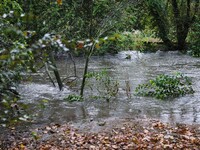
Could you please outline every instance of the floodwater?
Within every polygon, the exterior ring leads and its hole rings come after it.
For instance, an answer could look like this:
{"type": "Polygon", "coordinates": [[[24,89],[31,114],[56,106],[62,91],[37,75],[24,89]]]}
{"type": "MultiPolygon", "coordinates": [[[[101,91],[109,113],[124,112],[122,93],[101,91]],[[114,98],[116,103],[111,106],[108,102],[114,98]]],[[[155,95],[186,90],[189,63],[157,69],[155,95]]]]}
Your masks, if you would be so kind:
{"type": "MultiPolygon", "coordinates": [[[[155,119],[159,119],[164,122],[177,123],[200,124],[200,59],[181,54],[177,52],[163,52],[159,51],[155,53],[141,53],[133,51],[125,51],[113,56],[114,55],[96,56],[92,57],[89,66],[89,71],[100,71],[105,68],[107,69],[109,76],[118,81],[119,83],[119,92],[116,98],[113,99],[108,102],[103,99],[88,98],[88,95],[92,92],[86,87],[86,100],[83,102],[79,102],[69,103],[62,99],[70,94],[77,93],[78,85],[68,86],[67,82],[63,91],[59,91],[57,87],[53,87],[51,83],[46,79],[46,75],[41,71],[40,73],[33,75],[33,82],[26,82],[20,85],[19,91],[22,95],[22,100],[20,101],[29,105],[28,111],[34,114],[34,124],[44,124],[53,122],[57,123],[76,122],[76,123],[91,120],[97,121],[112,118],[139,118],[143,119],[147,118],[155,119]],[[152,98],[134,96],[134,90],[138,84],[144,83],[148,80],[153,78],[160,74],[167,74],[171,75],[177,72],[179,72],[192,78],[194,92],[196,93],[165,101],[152,98]],[[131,97],[127,95],[126,89],[128,81],[131,93],[131,97]],[[131,59],[125,59],[127,55],[131,55],[131,59]],[[42,100],[47,100],[48,102],[44,101],[42,100]]],[[[69,58],[61,58],[57,63],[60,72],[63,78],[73,76],[73,64],[69,62],[69,58]]],[[[77,70],[77,76],[81,78],[84,66],[84,60],[81,58],[75,58],[77,70]]],[[[80,81],[77,81],[79,86],[80,84],[80,81]]]]}

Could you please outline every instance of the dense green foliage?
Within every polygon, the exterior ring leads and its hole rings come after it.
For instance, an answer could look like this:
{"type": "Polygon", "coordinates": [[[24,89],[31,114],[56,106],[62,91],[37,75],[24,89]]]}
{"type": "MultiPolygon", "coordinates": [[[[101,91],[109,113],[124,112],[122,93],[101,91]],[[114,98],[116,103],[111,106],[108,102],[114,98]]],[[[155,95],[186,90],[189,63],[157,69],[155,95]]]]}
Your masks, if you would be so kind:
{"type": "Polygon", "coordinates": [[[155,78],[156,79],[151,80],[147,83],[139,85],[138,86],[135,90],[136,94],[136,95],[143,96],[149,96],[154,97],[158,99],[167,99],[185,95],[188,94],[194,93],[194,90],[193,90],[191,85],[192,83],[190,78],[179,73],[178,74],[173,76],[165,75],[160,75],[155,78]]]}
{"type": "Polygon", "coordinates": [[[72,94],[70,95],[63,100],[65,100],[69,102],[79,102],[83,101],[83,97],[79,96],[81,95],[72,94]]]}
{"type": "Polygon", "coordinates": [[[171,1],[165,0],[148,0],[140,3],[142,4],[138,6],[144,9],[147,11],[140,11],[143,15],[142,19],[143,27],[144,28],[148,29],[153,30],[157,33],[157,36],[161,38],[164,45],[166,46],[165,50],[178,50],[184,52],[187,50],[188,46],[188,42],[193,42],[188,40],[188,35],[190,34],[191,30],[190,30],[195,22],[197,21],[195,17],[199,15],[200,5],[199,0],[194,1],[170,0],[171,1]]]}
{"type": "Polygon", "coordinates": [[[189,50],[189,54],[191,54],[191,55],[196,57],[200,57],[200,17],[198,17],[196,22],[194,24],[192,28],[192,31],[189,37],[191,42],[190,43],[189,50]]]}
{"type": "Polygon", "coordinates": [[[19,97],[17,90],[17,86],[20,81],[26,72],[30,71],[34,71],[34,67],[33,62],[34,59],[33,54],[27,43],[33,32],[29,31],[29,36],[27,31],[23,31],[21,27],[17,24],[20,23],[20,17],[22,10],[19,4],[11,1],[7,1],[7,3],[0,4],[0,13],[5,12],[0,18],[0,23],[1,21],[0,28],[0,113],[1,111],[0,118],[1,122],[4,123],[8,122],[13,123],[20,119],[23,115],[20,110],[22,105],[18,105],[17,101],[19,97]]]}
{"type": "Polygon", "coordinates": [[[49,52],[47,48],[46,51],[39,52],[39,50],[46,48],[49,46],[58,48],[59,47],[65,50],[67,49],[62,43],[58,37],[48,35],[47,33],[41,40],[34,40],[36,32],[32,30],[27,30],[24,24],[24,19],[25,15],[23,12],[22,6],[18,3],[14,1],[5,0],[4,2],[0,4],[0,21],[0,82],[0,119],[2,123],[9,123],[7,122],[13,123],[20,119],[20,120],[24,120],[23,115],[24,117],[23,111],[24,105],[18,103],[19,95],[17,91],[18,85],[21,81],[26,79],[27,72],[36,72],[36,64],[35,59],[39,53],[42,61],[48,62],[53,62],[46,56],[49,52]]]}

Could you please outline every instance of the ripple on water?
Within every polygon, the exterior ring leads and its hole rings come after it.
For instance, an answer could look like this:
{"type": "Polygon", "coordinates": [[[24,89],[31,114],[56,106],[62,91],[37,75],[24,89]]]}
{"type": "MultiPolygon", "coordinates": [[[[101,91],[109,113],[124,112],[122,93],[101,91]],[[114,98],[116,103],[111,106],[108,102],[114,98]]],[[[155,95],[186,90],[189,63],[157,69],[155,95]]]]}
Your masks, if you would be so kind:
{"type": "Polygon", "coordinates": [[[34,100],[42,99],[55,100],[60,100],[67,96],[68,94],[69,96],[70,90],[66,87],[65,86],[61,92],[58,88],[59,87],[54,87],[48,84],[30,83],[19,84],[19,92],[22,96],[22,101],[25,102],[30,102],[28,103],[34,102],[34,100]]]}

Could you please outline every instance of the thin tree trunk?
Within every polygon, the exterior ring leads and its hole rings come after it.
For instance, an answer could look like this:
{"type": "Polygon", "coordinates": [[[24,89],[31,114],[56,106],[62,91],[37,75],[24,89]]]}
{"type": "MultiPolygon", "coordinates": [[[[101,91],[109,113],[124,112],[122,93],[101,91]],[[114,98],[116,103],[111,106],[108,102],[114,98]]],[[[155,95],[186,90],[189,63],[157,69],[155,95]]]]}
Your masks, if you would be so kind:
{"type": "MultiPolygon", "coordinates": [[[[88,36],[91,40],[93,36],[93,29],[94,31],[93,24],[93,1],[91,0],[84,0],[83,2],[83,6],[88,15],[89,22],[88,27],[89,25],[89,31],[88,35],[89,34],[88,36]]],[[[86,58],[84,71],[83,76],[81,87],[80,96],[83,97],[85,85],[86,79],[87,77],[86,76],[88,72],[88,69],[89,61],[94,49],[94,45],[93,44],[90,48],[89,53],[86,53],[86,58]]]]}
{"type": "Polygon", "coordinates": [[[49,78],[52,83],[54,87],[56,87],[55,82],[54,84],[53,78],[52,78],[50,73],[48,69],[48,65],[49,64],[45,63],[45,69],[49,78]]]}
{"type": "Polygon", "coordinates": [[[52,52],[50,52],[50,59],[52,63],[52,64],[54,67],[53,72],[54,70],[54,74],[55,76],[60,90],[62,90],[63,86],[62,79],[61,81],[60,75],[57,69],[57,68],[54,57],[52,52]]]}
{"type": "Polygon", "coordinates": [[[87,56],[85,64],[84,72],[81,86],[80,96],[83,97],[84,90],[85,86],[86,79],[87,77],[86,76],[88,72],[89,56],[87,56]]]}

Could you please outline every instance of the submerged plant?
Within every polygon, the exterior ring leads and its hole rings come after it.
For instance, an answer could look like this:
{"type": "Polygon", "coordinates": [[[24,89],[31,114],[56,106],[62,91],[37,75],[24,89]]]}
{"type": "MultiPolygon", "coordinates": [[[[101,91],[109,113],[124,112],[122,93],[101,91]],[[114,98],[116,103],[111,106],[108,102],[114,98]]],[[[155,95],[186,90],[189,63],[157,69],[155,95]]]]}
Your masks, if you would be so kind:
{"type": "Polygon", "coordinates": [[[181,74],[182,73],[177,73],[176,75],[172,76],[163,74],[158,76],[153,80],[151,80],[147,83],[138,85],[135,90],[135,94],[141,96],[149,96],[154,97],[158,99],[163,99],[172,98],[185,95],[194,93],[194,91],[192,87],[192,83],[190,78],[181,74]]]}
{"type": "Polygon", "coordinates": [[[69,96],[64,99],[65,100],[69,102],[78,102],[83,101],[83,97],[79,96],[81,95],[70,94],[69,96]]]}
{"type": "Polygon", "coordinates": [[[105,98],[108,102],[112,97],[116,97],[118,92],[119,85],[118,81],[115,80],[109,76],[108,71],[104,69],[105,70],[103,70],[99,72],[91,72],[87,74],[88,84],[87,84],[93,93],[97,94],[99,98],[100,97],[105,98]]]}

